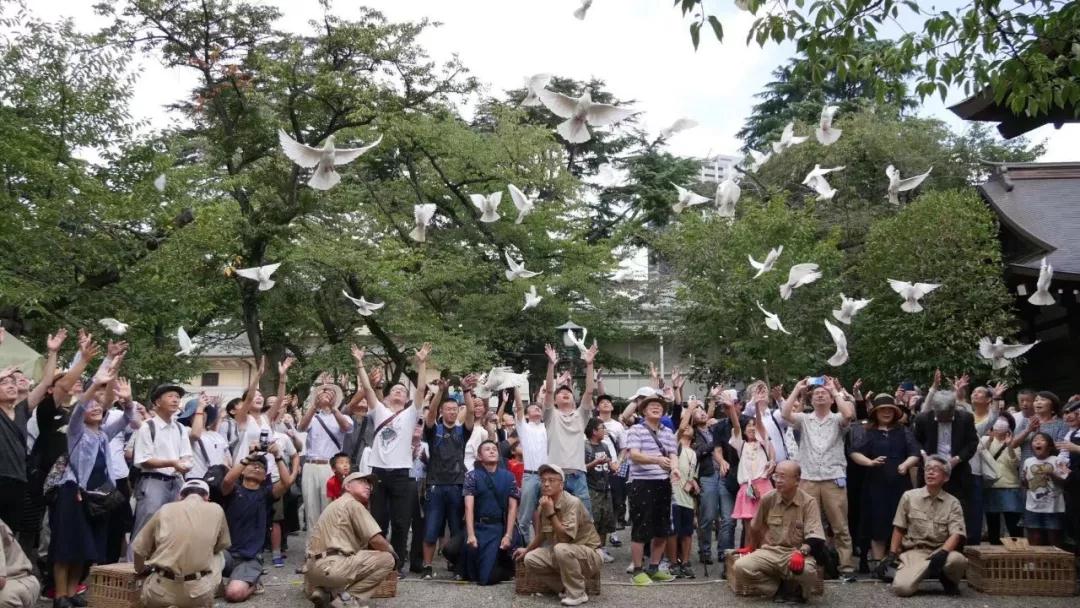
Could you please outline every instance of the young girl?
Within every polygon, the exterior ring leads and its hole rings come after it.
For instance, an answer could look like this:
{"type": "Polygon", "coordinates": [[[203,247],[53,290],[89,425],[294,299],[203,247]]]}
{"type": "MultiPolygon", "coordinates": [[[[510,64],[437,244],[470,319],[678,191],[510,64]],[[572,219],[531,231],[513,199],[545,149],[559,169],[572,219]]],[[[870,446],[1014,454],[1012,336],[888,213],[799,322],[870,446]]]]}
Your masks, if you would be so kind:
{"type": "Polygon", "coordinates": [[[985,492],[985,509],[990,544],[1001,544],[1001,520],[1003,520],[1010,536],[1018,536],[1020,532],[1020,519],[1024,511],[1024,493],[1020,486],[1018,457],[1019,450],[1010,446],[1015,425],[1012,415],[1006,412],[1000,415],[991,427],[989,444],[985,448],[994,460],[998,477],[985,492]]]}
{"type": "Polygon", "coordinates": [[[765,428],[762,421],[761,408],[756,408],[754,421],[747,424],[746,428],[742,429],[735,408],[728,408],[729,416],[732,422],[732,436],[728,443],[738,452],[740,457],[737,476],[740,485],[731,518],[743,520],[744,529],[748,529],[750,523],[757,511],[760,498],[773,489],[768,477],[774,466],[774,451],[769,440],[768,434],[763,432],[761,438],[757,438],[757,430],[765,428]]]}
{"type": "MultiPolygon", "coordinates": [[[[697,480],[698,463],[696,451],[691,447],[694,437],[694,429],[688,424],[682,424],[679,429],[678,437],[679,445],[677,468],[672,471],[672,520],[676,541],[676,562],[670,573],[678,578],[695,578],[695,573],[689,562],[689,558],[694,530],[695,496],[701,493],[697,480]]],[[[693,417],[696,401],[688,411],[689,417],[684,412],[684,421],[693,417]]]]}
{"type": "Polygon", "coordinates": [[[1024,526],[1028,542],[1033,545],[1061,545],[1064,511],[1064,500],[1062,487],[1065,477],[1056,457],[1057,451],[1052,437],[1044,432],[1037,432],[1031,440],[1032,456],[1025,460],[1021,472],[1022,479],[1027,491],[1024,519],[1024,526]]]}

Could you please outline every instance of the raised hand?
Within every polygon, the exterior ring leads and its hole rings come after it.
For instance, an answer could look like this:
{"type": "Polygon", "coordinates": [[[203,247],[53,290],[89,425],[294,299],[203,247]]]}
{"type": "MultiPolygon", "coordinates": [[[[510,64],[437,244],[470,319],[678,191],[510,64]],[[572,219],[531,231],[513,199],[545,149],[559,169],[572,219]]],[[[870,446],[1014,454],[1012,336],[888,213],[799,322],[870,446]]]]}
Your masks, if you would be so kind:
{"type": "Polygon", "coordinates": [[[361,348],[354,344],[351,347],[351,352],[354,359],[359,367],[363,368],[363,360],[366,354],[365,349],[361,348]]]}
{"type": "Polygon", "coordinates": [[[296,361],[295,357],[290,355],[286,357],[283,361],[278,364],[278,372],[280,376],[284,376],[296,361]]]}
{"type": "Polygon", "coordinates": [[[261,378],[265,374],[267,363],[267,359],[265,355],[263,355],[260,360],[259,365],[257,369],[257,375],[261,378]]]}
{"type": "Polygon", "coordinates": [[[79,348],[82,360],[89,362],[98,354],[99,348],[96,343],[93,342],[92,334],[87,333],[80,329],[79,348]]]}
{"type": "Polygon", "coordinates": [[[678,367],[676,366],[672,368],[671,376],[672,384],[673,388],[677,389],[681,389],[685,383],[685,379],[682,375],[678,367]]]}
{"type": "Polygon", "coordinates": [[[128,348],[128,343],[125,341],[115,341],[109,340],[107,344],[107,357],[111,358],[115,358],[125,353],[128,348]]]}
{"type": "Polygon", "coordinates": [[[650,369],[650,376],[652,380],[657,381],[659,380],[659,373],[656,367],[654,362],[650,361],[649,365],[650,369]]]}
{"type": "Polygon", "coordinates": [[[381,365],[376,365],[371,371],[368,376],[370,382],[373,387],[381,383],[383,379],[383,370],[381,365]]]}
{"type": "Polygon", "coordinates": [[[478,377],[475,373],[471,373],[464,377],[461,381],[461,385],[464,390],[468,390],[470,391],[475,388],[478,382],[478,377]]]}
{"type": "Polygon", "coordinates": [[[94,377],[93,382],[98,385],[105,386],[115,381],[117,374],[117,366],[113,365],[109,365],[98,372],[94,377]]]}
{"type": "Polygon", "coordinates": [[[1008,388],[1007,383],[999,382],[991,386],[992,395],[994,399],[1002,399],[1004,395],[1008,388]]]}
{"type": "Polygon", "coordinates": [[[719,384],[715,384],[711,389],[709,395],[712,399],[717,400],[721,400],[723,394],[724,388],[719,384]]]}
{"type": "Polygon", "coordinates": [[[418,364],[422,363],[426,363],[428,359],[432,349],[431,343],[424,342],[421,347],[416,353],[415,357],[418,364]]]}
{"type": "Polygon", "coordinates": [[[545,353],[551,365],[557,364],[559,359],[558,354],[556,350],[553,346],[549,344],[545,344],[545,353]]]}
{"type": "Polygon", "coordinates": [[[58,352],[68,335],[66,328],[59,328],[55,334],[47,336],[47,348],[50,353],[58,352]]]}
{"type": "Polygon", "coordinates": [[[853,393],[857,393],[861,391],[862,386],[863,382],[861,378],[858,378],[853,385],[852,390],[853,393]]]}
{"type": "Polygon", "coordinates": [[[568,370],[564,370],[564,371],[560,373],[556,381],[556,386],[566,385],[570,385],[572,380],[572,376],[568,370]]]}
{"type": "Polygon", "coordinates": [[[939,390],[943,376],[940,369],[936,369],[934,373],[933,381],[931,386],[931,390],[939,390]]]}
{"type": "Polygon", "coordinates": [[[581,359],[585,361],[586,365],[591,365],[594,363],[595,357],[598,352],[598,345],[595,339],[591,347],[581,354],[581,359]]]}
{"type": "Polygon", "coordinates": [[[130,383],[126,378],[117,378],[114,384],[114,393],[119,402],[124,403],[130,402],[132,398],[132,391],[130,383]]]}

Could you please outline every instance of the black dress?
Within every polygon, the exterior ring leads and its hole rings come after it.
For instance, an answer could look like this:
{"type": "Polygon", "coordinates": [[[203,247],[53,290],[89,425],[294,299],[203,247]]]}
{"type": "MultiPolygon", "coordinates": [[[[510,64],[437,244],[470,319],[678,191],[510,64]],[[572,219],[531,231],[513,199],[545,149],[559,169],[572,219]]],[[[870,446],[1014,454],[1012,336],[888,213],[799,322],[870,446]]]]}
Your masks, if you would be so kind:
{"type": "MultiPolygon", "coordinates": [[[[56,501],[49,511],[51,534],[49,552],[49,563],[104,563],[106,556],[107,534],[107,521],[94,522],[89,519],[82,503],[79,499],[80,488],[77,482],[69,480],[59,486],[56,501]]],[[[99,450],[87,485],[90,488],[99,488],[109,481],[106,459],[104,450],[99,450]]]]}
{"type": "Polygon", "coordinates": [[[872,460],[882,456],[886,458],[885,464],[873,467],[865,467],[864,472],[860,504],[860,537],[882,542],[890,541],[893,528],[892,523],[902,494],[911,488],[909,476],[900,474],[896,468],[909,457],[919,455],[919,449],[910,430],[898,426],[888,430],[866,429],[859,444],[853,450],[872,460]]]}

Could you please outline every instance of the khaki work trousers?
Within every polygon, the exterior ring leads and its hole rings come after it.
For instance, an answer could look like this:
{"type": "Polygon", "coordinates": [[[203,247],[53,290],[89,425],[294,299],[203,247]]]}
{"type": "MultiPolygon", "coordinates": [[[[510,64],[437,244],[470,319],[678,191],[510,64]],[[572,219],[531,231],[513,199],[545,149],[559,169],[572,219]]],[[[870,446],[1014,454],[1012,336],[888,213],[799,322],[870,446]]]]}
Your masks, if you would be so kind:
{"type": "Polygon", "coordinates": [[[847,488],[837,486],[835,480],[824,480],[818,481],[802,480],[799,488],[816,499],[823,511],[833,533],[833,539],[839,558],[839,571],[846,573],[854,572],[854,565],[852,555],[852,540],[848,525],[848,509],[847,488]]]}
{"type": "Polygon", "coordinates": [[[789,561],[794,549],[772,546],[760,548],[737,559],[734,564],[735,575],[739,581],[753,588],[756,594],[769,597],[774,596],[783,581],[791,580],[800,586],[803,599],[809,599],[812,595],[817,576],[817,568],[815,560],[806,556],[803,572],[799,574],[792,573],[789,568],[789,561]]]}
{"type": "Polygon", "coordinates": [[[221,583],[224,564],[224,553],[218,553],[213,558],[210,565],[211,573],[194,581],[173,581],[153,571],[144,581],[141,593],[142,608],[211,608],[214,603],[215,595],[221,583]]]}
{"type": "Polygon", "coordinates": [[[40,582],[32,574],[13,578],[8,578],[4,587],[0,592],[0,608],[32,608],[38,600],[40,589],[40,582]]]}
{"type": "Polygon", "coordinates": [[[349,556],[338,555],[323,557],[316,562],[308,561],[308,568],[305,574],[305,588],[309,594],[317,587],[336,593],[347,591],[352,597],[362,600],[370,598],[375,588],[386,579],[395,566],[395,561],[392,554],[382,551],[364,550],[349,556]]]}
{"type": "MultiPolygon", "coordinates": [[[[898,597],[910,597],[916,593],[929,565],[929,556],[934,552],[927,549],[913,549],[903,552],[900,556],[900,562],[892,586],[893,590],[898,597]]],[[[962,579],[966,571],[968,561],[964,555],[956,551],[950,551],[943,568],[943,574],[952,582],[958,584],[962,579]]]]}
{"type": "Polygon", "coordinates": [[[567,598],[579,598],[586,595],[586,578],[596,576],[602,566],[602,559],[596,549],[581,545],[566,543],[558,543],[551,547],[541,547],[529,552],[524,558],[524,567],[539,574],[557,574],[560,578],[567,598]]]}

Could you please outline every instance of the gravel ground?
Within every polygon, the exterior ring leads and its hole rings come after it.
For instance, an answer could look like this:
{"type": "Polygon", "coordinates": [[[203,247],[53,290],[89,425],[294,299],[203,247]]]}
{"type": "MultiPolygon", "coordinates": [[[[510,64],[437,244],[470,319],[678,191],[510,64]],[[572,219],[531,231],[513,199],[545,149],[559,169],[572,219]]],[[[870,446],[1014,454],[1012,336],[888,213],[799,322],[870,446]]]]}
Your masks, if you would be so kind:
{"type": "MultiPolygon", "coordinates": [[[[629,561],[629,548],[611,549],[617,561],[604,567],[601,595],[590,600],[587,606],[610,607],[645,606],[665,602],[672,607],[725,606],[745,603],[772,607],[772,601],[737,597],[728,589],[726,581],[716,580],[717,566],[710,567],[710,578],[704,578],[701,565],[697,567],[698,578],[690,582],[676,582],[644,588],[632,587],[624,570],[629,561]]],[[[1006,608],[1061,608],[1077,606],[1077,597],[1045,598],[987,596],[965,587],[961,597],[943,596],[935,584],[927,584],[925,593],[912,598],[900,599],[893,595],[887,586],[874,581],[862,581],[850,584],[826,582],[825,595],[812,601],[811,605],[836,605],[911,608],[1006,608]]],[[[511,582],[491,587],[480,587],[448,580],[449,576],[437,561],[437,575],[445,578],[425,582],[413,576],[399,581],[397,598],[374,601],[369,605],[378,607],[503,608],[510,606],[525,608],[556,607],[560,605],[556,596],[533,597],[515,596],[511,582]]],[[[302,595],[300,576],[293,573],[302,551],[292,548],[288,565],[282,569],[269,568],[269,574],[264,577],[266,592],[245,604],[253,606],[311,606],[302,595]]],[[[302,547],[300,537],[289,538],[291,547],[302,547]]]]}

